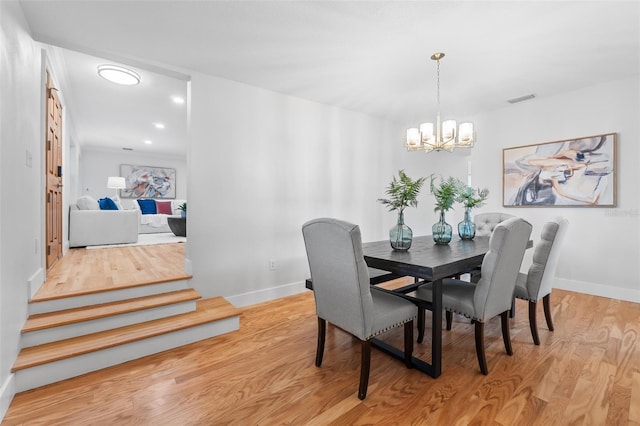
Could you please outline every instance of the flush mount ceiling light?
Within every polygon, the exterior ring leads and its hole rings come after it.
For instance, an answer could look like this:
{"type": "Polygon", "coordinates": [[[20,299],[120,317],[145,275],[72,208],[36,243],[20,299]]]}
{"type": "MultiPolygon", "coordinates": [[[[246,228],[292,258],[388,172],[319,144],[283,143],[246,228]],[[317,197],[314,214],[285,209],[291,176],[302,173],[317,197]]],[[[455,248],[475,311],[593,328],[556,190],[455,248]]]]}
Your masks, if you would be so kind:
{"type": "Polygon", "coordinates": [[[144,140],[143,142],[148,145],[151,145],[153,142],[150,140],[144,140]]]}
{"type": "Polygon", "coordinates": [[[440,60],[446,55],[440,52],[432,54],[431,59],[437,61],[437,114],[434,133],[434,123],[422,123],[419,128],[410,128],[406,130],[405,147],[410,151],[423,150],[427,152],[445,150],[451,152],[454,148],[463,147],[474,147],[474,133],[473,124],[469,122],[461,123],[458,129],[455,120],[446,120],[441,123],[440,108],[440,60]]]}
{"type": "Polygon", "coordinates": [[[153,122],[154,127],[156,127],[158,129],[164,129],[165,127],[166,126],[162,123],[158,122],[154,123],[153,122]]]}
{"type": "Polygon", "coordinates": [[[99,65],[98,68],[98,74],[103,78],[114,83],[124,85],[136,85],[140,83],[141,79],[140,75],[133,71],[129,69],[120,66],[114,65],[99,65]]]}

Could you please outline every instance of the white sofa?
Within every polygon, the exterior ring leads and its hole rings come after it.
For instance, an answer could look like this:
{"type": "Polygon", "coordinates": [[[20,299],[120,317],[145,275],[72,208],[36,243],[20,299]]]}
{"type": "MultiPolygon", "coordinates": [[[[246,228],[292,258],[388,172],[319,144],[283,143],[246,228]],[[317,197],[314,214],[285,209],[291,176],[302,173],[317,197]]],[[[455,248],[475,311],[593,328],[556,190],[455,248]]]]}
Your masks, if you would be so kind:
{"type": "Polygon", "coordinates": [[[139,212],[134,210],[100,210],[97,200],[86,196],[78,199],[77,203],[70,206],[69,219],[69,247],[76,247],[113,244],[133,243],[138,241],[139,212]]]}
{"type": "Polygon", "coordinates": [[[181,216],[181,211],[178,207],[187,200],[157,200],[160,201],[171,201],[171,207],[172,215],[162,214],[142,214],[137,201],[133,203],[133,208],[138,211],[139,217],[139,224],[138,231],[140,234],[157,233],[168,233],[172,232],[168,225],[167,218],[170,216],[181,216]]]}

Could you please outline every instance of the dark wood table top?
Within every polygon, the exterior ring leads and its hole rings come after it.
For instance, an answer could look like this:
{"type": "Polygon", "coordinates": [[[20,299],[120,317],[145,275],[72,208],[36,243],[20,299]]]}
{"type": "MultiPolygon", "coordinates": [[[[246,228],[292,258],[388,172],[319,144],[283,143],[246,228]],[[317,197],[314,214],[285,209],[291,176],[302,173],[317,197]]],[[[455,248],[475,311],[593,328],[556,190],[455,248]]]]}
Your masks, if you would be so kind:
{"type": "Polygon", "coordinates": [[[446,278],[471,269],[481,264],[483,259],[489,248],[489,237],[476,237],[472,240],[463,240],[455,236],[449,244],[440,245],[435,244],[431,236],[414,237],[411,247],[408,251],[393,251],[388,240],[364,243],[363,248],[365,260],[370,267],[385,270],[396,274],[421,278],[430,281],[446,278]]]}

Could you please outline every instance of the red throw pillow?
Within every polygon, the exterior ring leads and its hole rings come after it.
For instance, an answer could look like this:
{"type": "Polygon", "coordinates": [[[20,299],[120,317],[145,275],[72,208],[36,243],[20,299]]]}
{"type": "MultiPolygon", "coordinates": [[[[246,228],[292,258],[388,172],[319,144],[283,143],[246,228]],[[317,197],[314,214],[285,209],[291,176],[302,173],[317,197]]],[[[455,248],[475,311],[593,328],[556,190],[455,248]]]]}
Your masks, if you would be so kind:
{"type": "Polygon", "coordinates": [[[158,215],[159,214],[164,214],[171,215],[172,213],[171,205],[171,201],[156,201],[156,206],[158,215]]]}

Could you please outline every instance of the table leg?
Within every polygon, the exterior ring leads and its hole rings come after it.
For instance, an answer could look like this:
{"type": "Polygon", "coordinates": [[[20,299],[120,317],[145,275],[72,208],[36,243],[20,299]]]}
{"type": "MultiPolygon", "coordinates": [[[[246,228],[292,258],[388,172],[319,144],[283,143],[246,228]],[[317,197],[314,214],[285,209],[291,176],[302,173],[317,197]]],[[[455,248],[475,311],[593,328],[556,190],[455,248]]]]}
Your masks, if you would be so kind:
{"type": "Polygon", "coordinates": [[[432,361],[433,377],[435,378],[441,376],[442,362],[442,314],[443,310],[442,297],[442,279],[433,281],[432,292],[432,361]]]}

